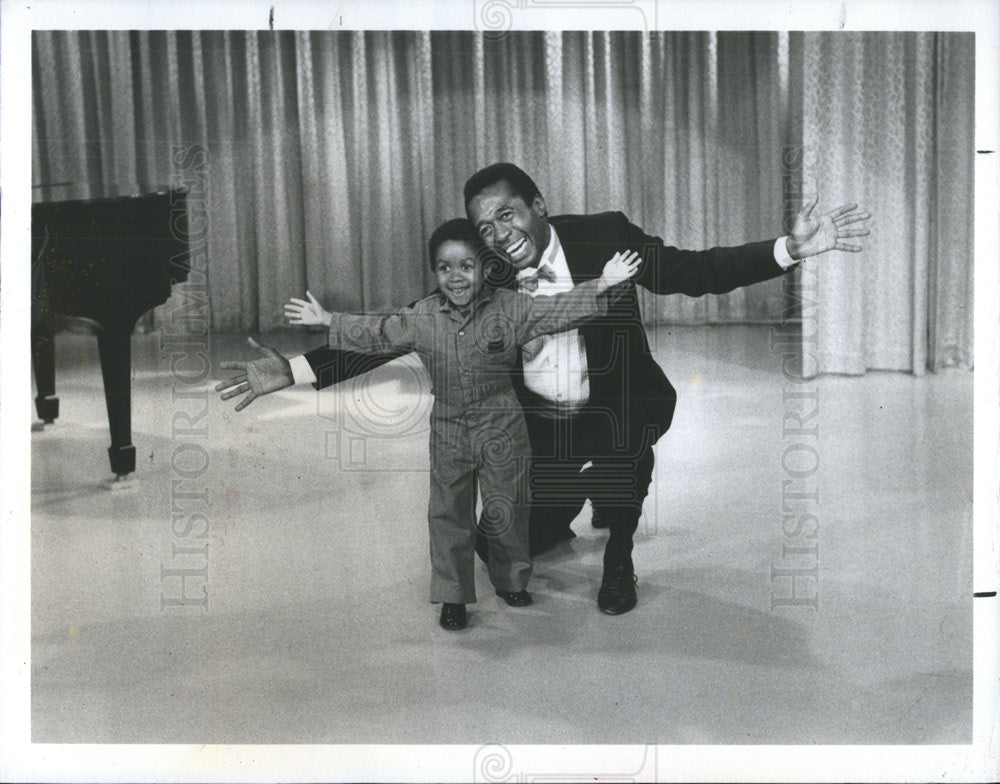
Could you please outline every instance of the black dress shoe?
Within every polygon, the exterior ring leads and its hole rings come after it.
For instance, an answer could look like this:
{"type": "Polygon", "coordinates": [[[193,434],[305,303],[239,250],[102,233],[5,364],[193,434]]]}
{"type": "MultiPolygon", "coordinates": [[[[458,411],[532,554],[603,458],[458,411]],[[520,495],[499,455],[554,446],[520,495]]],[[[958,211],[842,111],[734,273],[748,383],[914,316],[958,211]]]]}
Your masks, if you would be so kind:
{"type": "Polygon", "coordinates": [[[614,566],[606,566],[604,572],[601,586],[598,593],[598,607],[604,613],[614,615],[626,613],[635,607],[637,603],[637,597],[636,586],[637,580],[631,563],[620,563],[614,566]]]}
{"type": "Polygon", "coordinates": [[[444,629],[451,630],[460,630],[466,628],[467,624],[466,609],[464,604],[450,603],[443,603],[440,618],[440,624],[444,629]]]}
{"type": "Polygon", "coordinates": [[[591,524],[594,529],[605,529],[609,527],[610,523],[609,517],[598,508],[594,507],[592,510],[592,517],[591,524]]]}
{"type": "Polygon", "coordinates": [[[531,595],[525,590],[514,592],[504,591],[497,588],[496,595],[502,598],[509,606],[516,607],[530,606],[533,602],[531,595]]]}

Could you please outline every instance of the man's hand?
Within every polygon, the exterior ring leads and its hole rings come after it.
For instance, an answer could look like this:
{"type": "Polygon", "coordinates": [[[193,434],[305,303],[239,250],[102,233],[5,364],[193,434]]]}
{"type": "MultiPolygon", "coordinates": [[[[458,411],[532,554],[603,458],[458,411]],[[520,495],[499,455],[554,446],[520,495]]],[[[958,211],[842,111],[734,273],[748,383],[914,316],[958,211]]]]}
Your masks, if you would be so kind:
{"type": "Polygon", "coordinates": [[[796,215],[792,231],[786,242],[788,253],[793,259],[798,260],[832,250],[859,252],[864,248],[861,241],[851,242],[845,240],[867,236],[871,233],[866,225],[854,226],[870,219],[870,214],[866,212],[857,212],[857,204],[845,204],[819,217],[811,216],[818,201],[818,195],[806,203],[796,215]]]}
{"type": "Polygon", "coordinates": [[[246,392],[246,397],[236,405],[235,411],[240,411],[251,403],[259,396],[265,395],[293,385],[294,380],[289,361],[274,349],[257,343],[252,337],[248,337],[249,345],[263,354],[262,358],[247,362],[240,361],[220,362],[220,369],[243,371],[229,379],[219,383],[214,390],[221,393],[221,399],[226,400],[246,392]]]}

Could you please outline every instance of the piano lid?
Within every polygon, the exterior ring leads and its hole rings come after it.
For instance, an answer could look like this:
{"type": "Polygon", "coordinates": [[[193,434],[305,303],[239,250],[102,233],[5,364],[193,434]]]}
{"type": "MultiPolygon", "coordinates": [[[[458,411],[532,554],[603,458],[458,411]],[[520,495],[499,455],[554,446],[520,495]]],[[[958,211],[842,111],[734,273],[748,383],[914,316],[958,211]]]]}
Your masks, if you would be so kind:
{"type": "Polygon", "coordinates": [[[57,202],[64,203],[81,204],[143,198],[155,195],[164,195],[172,192],[179,194],[188,192],[186,187],[159,184],[148,189],[142,189],[137,184],[125,185],[114,184],[89,186],[85,183],[67,182],[51,182],[32,186],[32,205],[57,202]]]}
{"type": "Polygon", "coordinates": [[[187,278],[190,267],[191,243],[199,240],[189,235],[185,188],[175,188],[158,192],[36,202],[32,206],[32,244],[33,296],[49,312],[92,319],[107,327],[131,331],[135,322],[143,313],[167,300],[173,284],[187,278]]]}

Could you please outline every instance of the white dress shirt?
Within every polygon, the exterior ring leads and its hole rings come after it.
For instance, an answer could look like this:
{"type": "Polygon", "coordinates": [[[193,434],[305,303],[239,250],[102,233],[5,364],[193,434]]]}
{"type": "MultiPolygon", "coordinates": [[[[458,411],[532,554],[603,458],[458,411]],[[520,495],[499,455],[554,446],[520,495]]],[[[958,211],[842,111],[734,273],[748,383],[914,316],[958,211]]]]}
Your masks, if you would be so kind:
{"type": "MultiPolygon", "coordinates": [[[[526,388],[552,403],[554,408],[566,413],[571,413],[586,404],[590,394],[585,344],[577,328],[563,332],[538,337],[522,347],[523,377],[526,388]]],[[[523,290],[531,296],[550,296],[571,290],[574,284],[562,246],[554,227],[550,227],[550,241],[541,256],[538,267],[549,266],[555,274],[555,281],[550,281],[539,277],[535,291],[523,290]]],[[[537,271],[531,267],[518,271],[517,280],[534,276],[537,271]]]]}
{"type": "MultiPolygon", "coordinates": [[[[577,329],[566,332],[539,337],[522,347],[525,385],[530,389],[553,403],[557,409],[571,411],[585,404],[589,397],[589,383],[585,347],[577,329]]],[[[539,278],[537,290],[528,293],[534,296],[549,296],[572,288],[573,283],[561,244],[553,227],[550,239],[538,265],[549,264],[556,274],[556,281],[552,282],[539,278]]],[[[317,379],[309,363],[302,354],[291,358],[290,364],[295,384],[315,383],[317,379]]],[[[776,263],[785,270],[796,262],[787,252],[787,236],[776,239],[773,252],[776,263]]],[[[518,272],[518,279],[535,275],[537,270],[529,268],[518,272]]]]}

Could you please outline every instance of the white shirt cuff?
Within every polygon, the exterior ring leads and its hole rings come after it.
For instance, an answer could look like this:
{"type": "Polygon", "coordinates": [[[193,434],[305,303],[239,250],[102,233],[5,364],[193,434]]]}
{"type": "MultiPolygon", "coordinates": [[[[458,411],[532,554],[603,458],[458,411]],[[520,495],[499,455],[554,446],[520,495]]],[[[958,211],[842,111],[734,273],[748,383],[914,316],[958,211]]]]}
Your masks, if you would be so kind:
{"type": "Polygon", "coordinates": [[[289,362],[295,384],[310,383],[315,383],[317,379],[310,364],[303,354],[290,358],[289,362]]]}
{"type": "Polygon", "coordinates": [[[790,256],[787,250],[787,236],[783,236],[778,238],[775,243],[773,252],[776,263],[785,270],[798,262],[790,256]]]}

